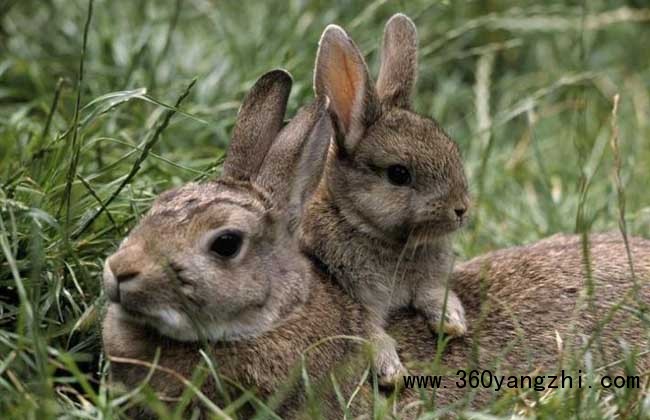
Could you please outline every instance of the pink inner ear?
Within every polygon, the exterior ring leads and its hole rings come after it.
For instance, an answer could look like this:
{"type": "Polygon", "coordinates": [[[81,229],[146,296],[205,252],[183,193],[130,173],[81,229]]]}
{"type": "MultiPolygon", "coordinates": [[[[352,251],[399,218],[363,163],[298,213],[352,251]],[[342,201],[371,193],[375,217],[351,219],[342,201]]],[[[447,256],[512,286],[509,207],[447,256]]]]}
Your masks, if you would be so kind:
{"type": "Polygon", "coordinates": [[[326,79],[328,82],[328,91],[331,103],[331,107],[337,116],[345,132],[348,132],[353,119],[352,115],[355,103],[357,99],[357,94],[362,87],[363,79],[363,73],[359,70],[360,65],[355,59],[354,55],[347,51],[344,45],[334,44],[332,46],[330,60],[328,60],[326,79]]]}

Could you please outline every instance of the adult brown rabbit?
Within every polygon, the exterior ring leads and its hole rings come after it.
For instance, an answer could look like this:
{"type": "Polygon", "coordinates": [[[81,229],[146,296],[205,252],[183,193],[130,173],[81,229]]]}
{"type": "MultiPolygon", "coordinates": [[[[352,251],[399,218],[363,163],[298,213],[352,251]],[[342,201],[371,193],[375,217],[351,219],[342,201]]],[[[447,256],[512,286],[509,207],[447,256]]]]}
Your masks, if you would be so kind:
{"type": "Polygon", "coordinates": [[[468,188],[457,144],[448,137],[436,122],[411,111],[410,98],[417,72],[417,35],[413,21],[398,13],[386,23],[381,54],[381,66],[376,86],[372,81],[362,54],[343,29],[335,25],[328,26],[320,39],[314,74],[314,88],[317,95],[330,97],[335,139],[323,179],[302,220],[300,233],[304,249],[327,268],[350,295],[364,305],[374,327],[368,336],[376,346],[375,368],[382,384],[391,386],[404,371],[395,349],[395,342],[384,329],[390,311],[411,306],[423,315],[431,330],[444,332],[453,336],[462,336],[467,330],[463,306],[455,293],[447,288],[447,279],[453,267],[452,234],[465,223],[469,204],[468,188]]]}
{"type": "MultiPolygon", "coordinates": [[[[328,373],[340,369],[343,378],[357,378],[346,370],[344,360],[355,355],[360,347],[355,341],[342,343],[326,339],[344,333],[362,337],[365,328],[361,309],[325,277],[314,271],[309,261],[301,254],[290,230],[293,208],[298,209],[320,177],[329,143],[327,100],[323,98],[304,108],[282,129],[283,119],[292,79],[285,71],[268,72],[258,80],[245,99],[239,112],[222,175],[218,180],[201,184],[190,184],[161,194],[144,217],[105,264],[104,289],[109,302],[102,333],[105,352],[112,359],[111,379],[133,389],[147,376],[148,368],[127,363],[124,359],[152,362],[158,346],[162,349],[159,365],[189,378],[200,361],[199,349],[204,341],[216,359],[222,374],[265,398],[284,386],[304,358],[308,372],[328,373]],[[325,341],[306,354],[308,348],[320,340],[325,341]]],[[[151,385],[162,397],[178,398],[184,385],[169,374],[158,372],[151,379],[151,385]]],[[[304,393],[290,393],[280,408],[285,413],[299,409],[304,393]]],[[[211,400],[224,401],[218,386],[210,376],[203,389],[211,400]]],[[[335,398],[325,398],[324,412],[339,408],[335,398]]]]}

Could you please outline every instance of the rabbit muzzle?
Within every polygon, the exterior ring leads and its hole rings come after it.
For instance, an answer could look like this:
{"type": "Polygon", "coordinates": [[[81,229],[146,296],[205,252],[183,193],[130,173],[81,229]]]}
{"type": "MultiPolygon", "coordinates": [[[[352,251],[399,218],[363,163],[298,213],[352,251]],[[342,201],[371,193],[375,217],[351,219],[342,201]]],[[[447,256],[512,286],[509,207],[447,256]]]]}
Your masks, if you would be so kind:
{"type": "Polygon", "coordinates": [[[103,283],[104,291],[110,302],[124,304],[131,300],[129,295],[142,295],[150,285],[146,285],[162,277],[165,273],[160,273],[156,264],[148,258],[142,247],[136,244],[130,244],[127,246],[123,246],[106,260],[103,272],[103,283]]]}

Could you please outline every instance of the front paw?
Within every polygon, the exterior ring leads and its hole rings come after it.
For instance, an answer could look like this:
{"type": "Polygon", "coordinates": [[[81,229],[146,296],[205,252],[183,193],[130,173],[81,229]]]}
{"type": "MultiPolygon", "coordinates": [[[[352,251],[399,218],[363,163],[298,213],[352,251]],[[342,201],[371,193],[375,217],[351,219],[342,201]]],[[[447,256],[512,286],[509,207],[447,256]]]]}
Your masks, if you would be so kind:
{"type": "Polygon", "coordinates": [[[446,303],[447,305],[446,312],[442,321],[440,321],[440,315],[429,321],[429,325],[432,330],[437,333],[443,333],[455,337],[465,336],[467,332],[467,323],[465,317],[464,309],[460,301],[455,302],[451,300],[446,303]]]}
{"type": "Polygon", "coordinates": [[[383,388],[393,388],[398,386],[401,377],[408,374],[406,369],[401,362],[394,346],[389,346],[377,349],[374,361],[374,367],[378,378],[379,386],[383,388]]]}

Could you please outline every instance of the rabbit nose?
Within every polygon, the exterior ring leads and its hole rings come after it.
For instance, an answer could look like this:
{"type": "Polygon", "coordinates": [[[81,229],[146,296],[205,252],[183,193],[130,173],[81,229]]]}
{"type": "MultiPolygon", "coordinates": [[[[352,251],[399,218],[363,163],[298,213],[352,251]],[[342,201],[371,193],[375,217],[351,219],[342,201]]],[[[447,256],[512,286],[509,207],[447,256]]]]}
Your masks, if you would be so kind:
{"type": "Polygon", "coordinates": [[[457,219],[461,220],[467,215],[470,205],[470,201],[468,195],[463,196],[459,197],[454,200],[451,205],[454,213],[457,219]]]}
{"type": "Polygon", "coordinates": [[[143,262],[141,254],[136,247],[130,247],[119,250],[107,259],[104,268],[104,289],[107,296],[110,300],[116,303],[120,303],[121,298],[120,287],[126,283],[134,282],[141,274],[141,269],[143,262]]]}
{"type": "Polygon", "coordinates": [[[107,263],[111,272],[118,284],[134,279],[141,273],[134,265],[135,261],[127,256],[123,256],[118,253],[110,257],[107,263]]]}

